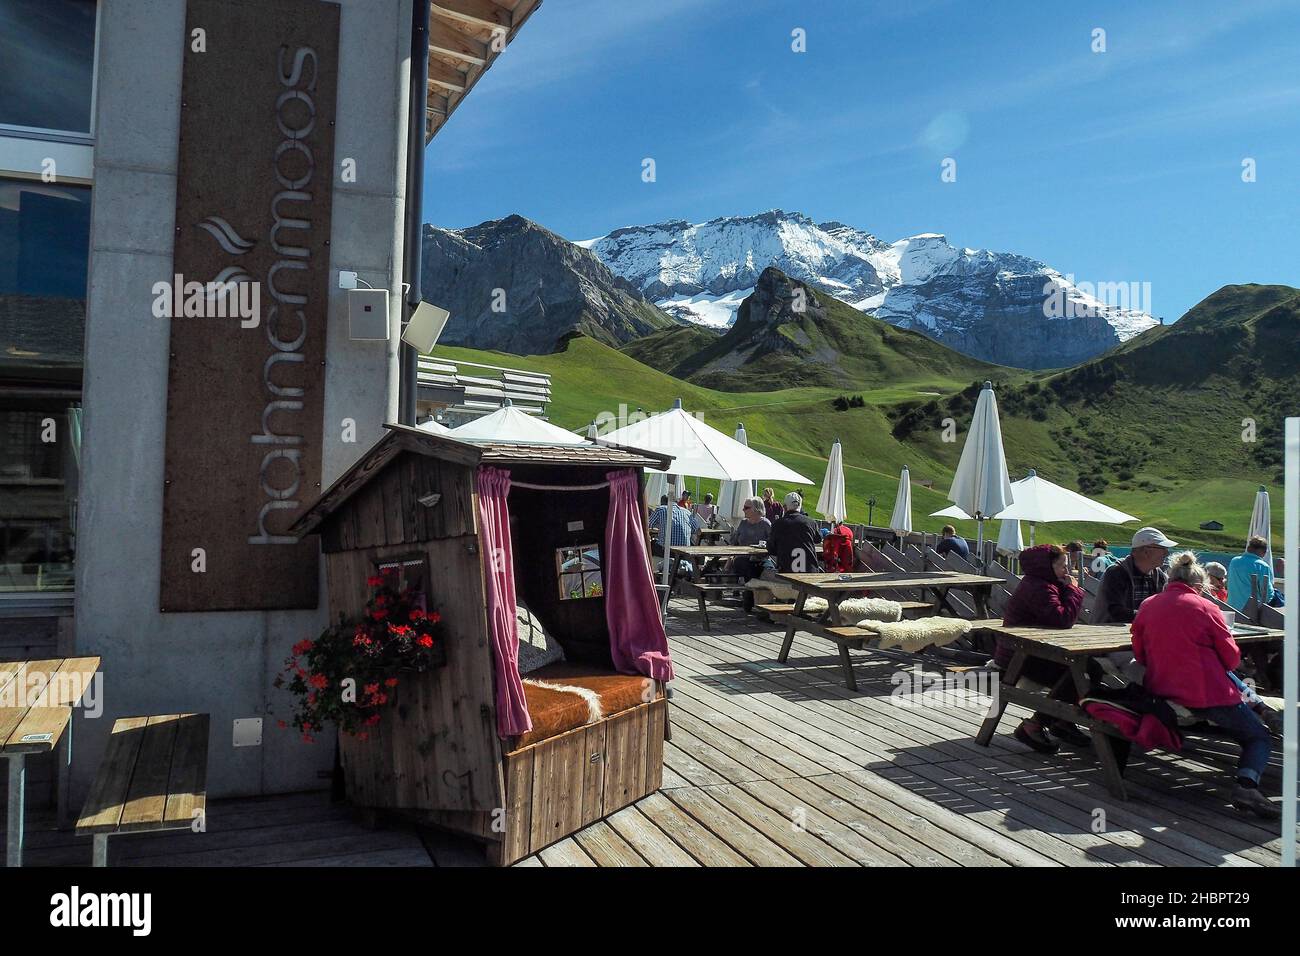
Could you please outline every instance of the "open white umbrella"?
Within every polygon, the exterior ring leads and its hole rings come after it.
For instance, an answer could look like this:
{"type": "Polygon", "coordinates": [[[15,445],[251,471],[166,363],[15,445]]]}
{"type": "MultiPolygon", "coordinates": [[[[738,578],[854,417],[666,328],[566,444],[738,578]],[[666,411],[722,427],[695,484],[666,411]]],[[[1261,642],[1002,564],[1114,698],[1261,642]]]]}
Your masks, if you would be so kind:
{"type": "Polygon", "coordinates": [[[429,420],[418,424],[416,427],[421,430],[435,434],[448,435],[453,430],[430,418],[429,420]]]}
{"type": "Polygon", "coordinates": [[[460,440],[575,445],[587,444],[586,439],[551,423],[530,415],[515,407],[507,400],[503,407],[490,414],[455,428],[451,432],[452,436],[460,440]]]}
{"type": "Polygon", "coordinates": [[[1003,519],[1000,523],[999,535],[996,547],[998,552],[1008,555],[1015,556],[1025,549],[1021,534],[1020,523],[1017,519],[1003,519]]]}
{"type": "Polygon", "coordinates": [[[1269,495],[1265,485],[1260,485],[1256,495],[1249,527],[1248,537],[1259,536],[1264,538],[1270,544],[1265,558],[1270,568],[1273,568],[1273,555],[1271,545],[1271,512],[1269,495]]]}
{"type": "Polygon", "coordinates": [[[819,513],[835,526],[842,523],[846,517],[844,475],[841,444],[837,439],[833,444],[829,457],[824,480],[816,508],[819,513]]]}
{"type": "Polygon", "coordinates": [[[893,512],[890,519],[889,528],[901,536],[910,533],[912,529],[910,475],[908,467],[903,467],[900,476],[893,512]]]}
{"type": "Polygon", "coordinates": [[[996,401],[991,382],[986,381],[980,393],[948,498],[977,521],[977,550],[983,561],[983,522],[1004,510],[1014,499],[1007,470],[996,401]]]}
{"type": "MultiPolygon", "coordinates": [[[[670,410],[608,433],[599,440],[602,444],[623,445],[674,457],[669,466],[673,473],[733,481],[748,479],[765,479],[809,485],[813,482],[773,459],[752,449],[686,413],[679,398],[670,410]]],[[[662,612],[666,616],[670,560],[663,560],[662,581],[664,588],[662,612]]],[[[671,513],[664,532],[664,556],[671,555],[671,513]]]]}
{"type": "MultiPolygon", "coordinates": [[[[1032,469],[1027,476],[1011,484],[1014,501],[1001,511],[991,517],[1005,521],[1009,520],[1026,521],[1030,523],[1030,547],[1034,544],[1035,524],[1068,521],[1119,524],[1138,520],[1133,516],[1102,504],[1038,476],[1032,469]]],[[[931,516],[956,518],[969,520],[971,516],[955,506],[935,513],[931,516]]]]}
{"type": "Polygon", "coordinates": [[[701,420],[685,412],[679,399],[671,410],[605,434],[598,440],[603,444],[621,445],[673,456],[670,470],[677,474],[733,481],[748,479],[763,479],[811,486],[812,481],[771,458],[752,449],[706,424],[701,420]]]}
{"type": "MultiPolygon", "coordinates": [[[[744,479],[739,481],[725,481],[721,483],[717,506],[719,516],[734,524],[735,520],[743,518],[743,506],[746,499],[755,496],[755,479],[744,479]]],[[[734,438],[740,443],[748,447],[747,434],[742,423],[738,423],[734,438]]]]}

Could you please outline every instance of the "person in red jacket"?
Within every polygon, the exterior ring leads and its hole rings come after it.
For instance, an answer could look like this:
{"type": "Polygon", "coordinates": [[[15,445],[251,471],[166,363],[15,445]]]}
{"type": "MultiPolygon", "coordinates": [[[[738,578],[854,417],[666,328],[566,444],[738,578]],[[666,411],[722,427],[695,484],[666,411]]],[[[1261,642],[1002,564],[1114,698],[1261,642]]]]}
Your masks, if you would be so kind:
{"type": "Polygon", "coordinates": [[[1240,665],[1240,651],[1217,606],[1201,596],[1206,574],[1193,552],[1187,551],[1173,557],[1166,590],[1143,601],[1130,628],[1135,659],[1145,667],[1144,687],[1148,692],[1189,709],[1196,716],[1226,730],[1242,747],[1231,797],[1234,806],[1272,819],[1281,813],[1257,788],[1271,754],[1270,732],[1242,698],[1242,692],[1227,674],[1240,665]]]}
{"type": "MultiPolygon", "coordinates": [[[[1004,625],[1068,629],[1074,625],[1083,606],[1085,592],[1069,572],[1067,552],[1057,545],[1041,545],[1022,551],[1019,556],[1022,578],[1006,607],[1003,620],[1004,625]]],[[[1021,722],[1014,733],[1015,738],[1040,753],[1054,753],[1059,749],[1053,735],[1078,746],[1087,746],[1091,739],[1074,724],[1056,720],[1045,714],[1037,713],[1021,722]]],[[[1052,687],[1067,673],[1064,665],[1031,657],[1021,672],[1020,680],[1052,687]]],[[[1015,647],[999,638],[994,657],[997,666],[1005,670],[1013,655],[1015,647]]],[[[1059,699],[1078,702],[1073,682],[1067,681],[1055,695],[1059,699]]]]}

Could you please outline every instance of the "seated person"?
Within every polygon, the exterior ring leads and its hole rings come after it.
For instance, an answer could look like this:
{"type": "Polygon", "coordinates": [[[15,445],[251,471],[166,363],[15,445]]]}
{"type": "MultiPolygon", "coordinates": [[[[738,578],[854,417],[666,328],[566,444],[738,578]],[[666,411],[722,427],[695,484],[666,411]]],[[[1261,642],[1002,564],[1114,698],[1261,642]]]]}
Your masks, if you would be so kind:
{"type": "Polygon", "coordinates": [[[1204,589],[1207,594],[1224,603],[1228,603],[1227,570],[1220,562],[1209,562],[1204,567],[1206,575],[1206,581],[1204,589]]]}
{"type": "Polygon", "coordinates": [[[951,525],[945,525],[941,530],[941,539],[935,547],[936,554],[943,555],[954,553],[964,559],[969,559],[970,550],[968,544],[964,539],[957,535],[955,527],[951,525]]]}
{"type": "Polygon", "coordinates": [[[784,498],[784,515],[773,524],[767,545],[769,553],[774,556],[778,572],[785,573],[821,572],[822,568],[819,557],[821,535],[815,522],[802,510],[803,504],[802,497],[796,492],[791,492],[784,498]]]}
{"type": "Polygon", "coordinates": [[[1258,577],[1262,603],[1275,607],[1284,607],[1284,596],[1275,586],[1273,569],[1267,560],[1268,542],[1261,536],[1251,536],[1245,553],[1234,558],[1229,562],[1227,583],[1229,597],[1227,604],[1240,611],[1244,609],[1252,595],[1252,578],[1258,577]]]}
{"type": "MultiPolygon", "coordinates": [[[[1022,551],[1019,556],[1022,578],[1006,607],[1003,622],[1007,626],[1026,626],[1067,629],[1074,625],[1082,608],[1086,593],[1069,572],[1067,551],[1056,545],[1039,545],[1022,551]]],[[[1091,739],[1074,724],[1057,720],[1043,713],[1036,713],[1019,724],[1014,733],[1015,738],[1038,752],[1053,753],[1059,749],[1053,735],[1078,746],[1086,746],[1091,739]]],[[[1021,673],[1020,680],[1050,687],[1055,686],[1068,672],[1066,665],[1030,657],[1021,673]]],[[[1000,638],[996,644],[994,660],[1004,670],[1013,658],[1014,646],[1000,638]]],[[[1052,695],[1056,699],[1077,704],[1077,691],[1072,681],[1067,681],[1052,695]]]]}
{"type": "Polygon", "coordinates": [[[1117,560],[1109,550],[1108,543],[1105,539],[1099,539],[1094,542],[1091,554],[1090,572],[1097,577],[1101,577],[1117,560]]]}
{"type": "Polygon", "coordinates": [[[704,497],[704,502],[700,504],[695,505],[693,509],[700,519],[703,526],[708,527],[714,527],[717,509],[714,503],[714,496],[710,493],[706,493],[704,497]]]}
{"type": "Polygon", "coordinates": [[[664,534],[663,530],[671,507],[671,536],[670,547],[684,547],[690,545],[693,537],[700,527],[698,516],[679,505],[671,504],[667,495],[662,495],[660,506],[650,514],[649,528],[660,530],[659,536],[652,544],[652,553],[660,556],[664,555],[663,540],[664,534]]]}
{"type": "MultiPolygon", "coordinates": [[[[772,527],[765,515],[765,509],[761,498],[751,497],[745,500],[743,507],[743,518],[732,531],[728,543],[732,545],[766,546],[771,535],[772,527]]],[[[731,572],[739,576],[742,581],[757,577],[761,574],[766,564],[764,559],[742,555],[732,559],[731,572]]],[[[753,603],[753,593],[746,588],[742,596],[746,611],[750,609],[753,603]]]]}
{"type": "Polygon", "coordinates": [[[1152,595],[1162,592],[1167,580],[1167,574],[1162,566],[1171,548],[1177,543],[1169,540],[1155,527],[1143,527],[1133,536],[1131,554],[1105,571],[1092,611],[1091,624],[1120,624],[1132,622],[1141,603],[1152,595]]]}
{"type": "Polygon", "coordinates": [[[1194,553],[1187,550],[1173,558],[1168,587],[1144,602],[1132,625],[1132,644],[1137,661],[1145,666],[1144,688],[1150,693],[1188,709],[1196,716],[1226,730],[1242,747],[1231,797],[1234,806],[1272,819],[1281,813],[1258,789],[1260,778],[1268,764],[1271,751],[1270,731],[1243,701],[1241,692],[1227,673],[1240,665],[1240,650],[1224,622],[1219,609],[1200,594],[1206,576],[1194,553]]]}

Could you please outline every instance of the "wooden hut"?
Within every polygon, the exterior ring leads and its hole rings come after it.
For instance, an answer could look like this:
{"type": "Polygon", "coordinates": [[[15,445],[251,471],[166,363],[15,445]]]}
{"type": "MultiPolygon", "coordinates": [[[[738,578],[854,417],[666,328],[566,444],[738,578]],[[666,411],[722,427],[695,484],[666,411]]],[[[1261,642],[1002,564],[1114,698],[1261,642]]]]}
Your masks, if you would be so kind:
{"type": "Polygon", "coordinates": [[[442,614],[446,664],[400,683],[381,720],[365,740],[343,735],[339,747],[350,800],[364,807],[416,812],[421,820],[487,841],[490,861],[508,865],[660,788],[667,712],[663,683],[672,676],[665,635],[657,614],[641,498],[643,467],[664,468],[671,459],[639,450],[605,446],[468,442],[392,424],[387,433],[298,520],[295,534],[319,534],[326,565],[331,620],[359,620],[368,596],[367,578],[395,566],[406,582],[421,582],[430,609],[442,614]],[[562,648],[565,660],[520,677],[517,660],[516,605],[523,605],[562,648]]]}

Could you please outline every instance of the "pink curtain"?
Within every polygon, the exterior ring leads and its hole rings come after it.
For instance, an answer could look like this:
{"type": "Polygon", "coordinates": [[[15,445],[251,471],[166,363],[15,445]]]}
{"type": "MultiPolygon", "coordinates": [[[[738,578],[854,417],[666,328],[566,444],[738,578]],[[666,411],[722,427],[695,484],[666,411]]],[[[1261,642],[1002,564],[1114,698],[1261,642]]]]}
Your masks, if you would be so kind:
{"type": "Polygon", "coordinates": [[[660,616],[646,545],[645,515],[641,506],[636,472],[629,469],[607,473],[610,495],[603,568],[606,613],[613,663],[619,672],[640,674],[667,682],[673,678],[667,638],[660,616]]]}
{"type": "Polygon", "coordinates": [[[483,466],[478,469],[477,489],[480,518],[480,542],[484,558],[488,623],[494,653],[498,734],[503,738],[524,733],[532,728],[518,666],[518,642],[512,548],[507,501],[510,485],[509,471],[483,466]]]}

